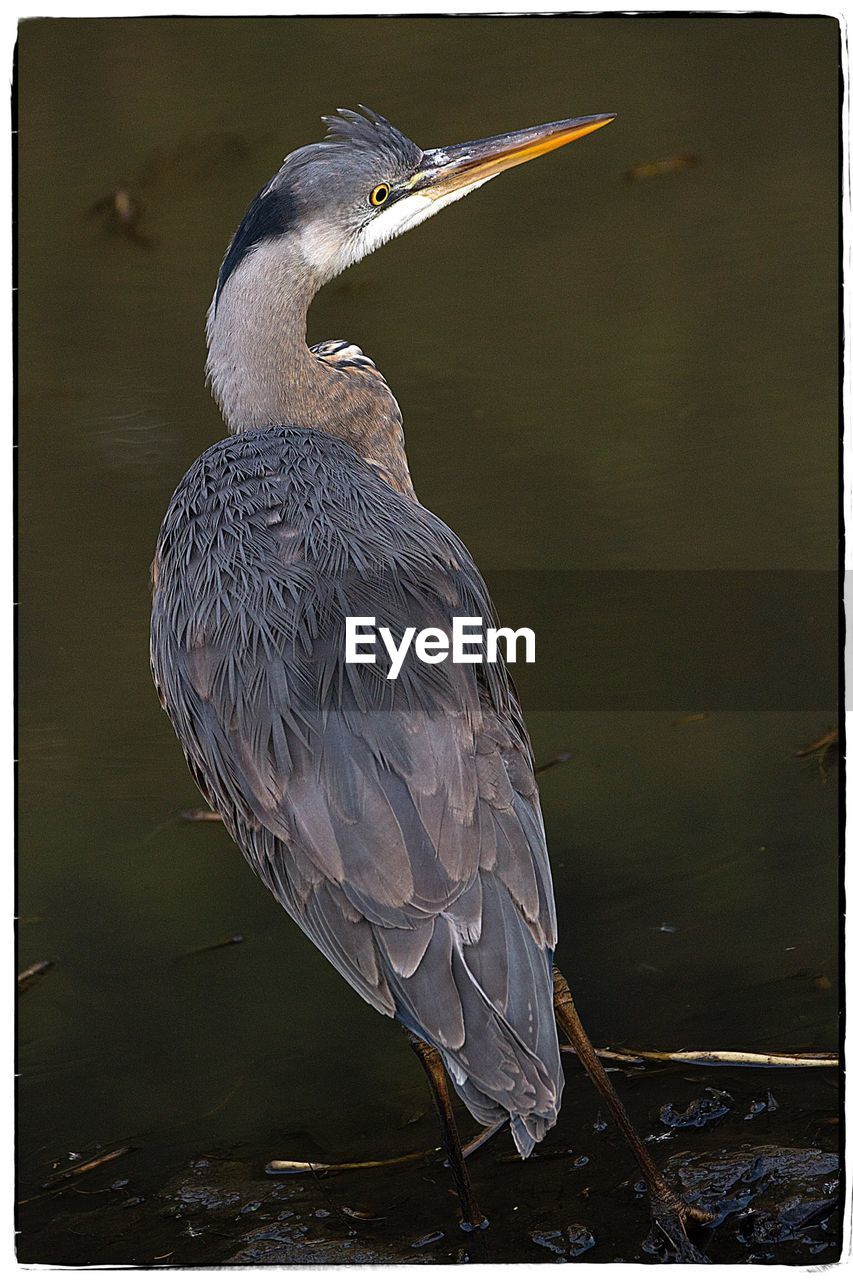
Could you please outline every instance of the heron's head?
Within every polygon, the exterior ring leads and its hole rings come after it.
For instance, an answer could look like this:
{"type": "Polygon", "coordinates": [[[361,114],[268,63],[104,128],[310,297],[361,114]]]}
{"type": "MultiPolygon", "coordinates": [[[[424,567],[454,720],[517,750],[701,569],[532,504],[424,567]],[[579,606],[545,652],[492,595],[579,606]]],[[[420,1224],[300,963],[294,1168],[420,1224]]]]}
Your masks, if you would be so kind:
{"type": "Polygon", "coordinates": [[[424,151],[382,117],[363,108],[361,114],[344,109],[325,119],[329,131],[325,140],[290,153],[277,174],[253,202],[232,241],[218,278],[217,297],[236,268],[256,249],[284,236],[296,248],[317,288],[386,241],[421,222],[503,171],[587,135],[613,120],[613,115],[590,116],[550,123],[471,142],[424,151]]]}

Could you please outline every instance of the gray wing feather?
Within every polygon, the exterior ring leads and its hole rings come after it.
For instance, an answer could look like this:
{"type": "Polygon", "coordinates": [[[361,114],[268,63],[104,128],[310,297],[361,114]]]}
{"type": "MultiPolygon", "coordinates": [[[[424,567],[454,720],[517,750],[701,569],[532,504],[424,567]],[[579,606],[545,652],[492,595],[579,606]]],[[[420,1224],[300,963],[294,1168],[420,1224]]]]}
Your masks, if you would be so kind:
{"type": "Polygon", "coordinates": [[[370,614],[399,634],[405,626],[449,628],[454,613],[495,620],[486,589],[465,548],[435,516],[391,487],[344,442],[318,432],[280,428],[245,433],[211,448],[190,470],[173,498],[157,543],[151,661],[157,685],[196,779],[262,880],[345,978],[373,1007],[395,1016],[441,1051],[460,1094],[475,1116],[487,1122],[509,1112],[518,1148],[526,1154],[556,1118],[563,1083],[552,1008],[551,959],[556,938],[553,892],[528,740],[506,667],[406,662],[396,682],[385,679],[387,665],[344,664],[344,618],[370,614]]]}

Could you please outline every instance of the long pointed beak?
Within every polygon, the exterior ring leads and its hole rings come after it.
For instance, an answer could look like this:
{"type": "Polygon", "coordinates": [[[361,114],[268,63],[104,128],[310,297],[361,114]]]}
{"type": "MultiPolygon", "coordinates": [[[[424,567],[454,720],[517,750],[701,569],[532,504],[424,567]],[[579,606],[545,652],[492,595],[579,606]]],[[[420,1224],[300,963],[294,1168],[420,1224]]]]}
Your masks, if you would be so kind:
{"type": "Polygon", "coordinates": [[[438,199],[480,185],[501,172],[570,143],[608,124],[615,118],[615,114],[604,114],[549,123],[445,148],[438,148],[424,152],[420,175],[412,189],[432,199],[438,199]]]}

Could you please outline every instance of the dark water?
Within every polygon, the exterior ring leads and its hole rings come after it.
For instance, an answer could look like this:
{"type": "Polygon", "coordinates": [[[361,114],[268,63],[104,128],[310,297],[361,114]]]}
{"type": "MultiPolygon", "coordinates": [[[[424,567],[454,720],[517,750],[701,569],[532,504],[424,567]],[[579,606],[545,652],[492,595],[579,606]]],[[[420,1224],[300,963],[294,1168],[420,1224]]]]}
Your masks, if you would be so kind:
{"type": "MultiPolygon", "coordinates": [[[[102,1184],[131,1175],[150,1191],[202,1152],[228,1152],[256,1176],[269,1156],[344,1158],[401,1153],[436,1141],[419,1072],[396,1027],[366,1007],[290,924],[216,825],[183,825],[179,811],[200,803],[147,672],[148,569],[161,515],[184,469],[223,429],[203,384],[203,319],[226,242],[249,199],[293,147],[320,136],[319,115],[339,105],[372,104],[427,147],[570,115],[618,111],[608,130],[500,180],[367,260],[321,293],[310,315],[310,340],[345,335],[374,357],[401,401],[418,496],[461,534],[485,572],[504,620],[537,627],[538,666],[516,671],[538,759],[569,750],[571,761],[541,776],[561,924],[560,958],[595,1042],[698,1048],[834,1049],[837,1037],[837,778],[833,759],[793,755],[836,723],[838,31],[832,19],[27,21],[20,35],[20,749],[19,968],[50,957],[57,965],[21,996],[18,1159],[24,1198],[35,1195],[57,1162],[132,1139],[138,1150],[102,1184]],[[119,184],[140,211],[130,234],[95,205],[119,184]],[[674,156],[699,157],[676,172],[630,182],[630,167],[674,156]],[[237,933],[244,944],[181,959],[189,950],[237,933]]],[[[832,1146],[833,1083],[823,1073],[771,1086],[789,1092],[764,1140],[832,1146]]],[[[502,1260],[537,1254],[515,1180],[535,1177],[484,1153],[477,1169],[502,1217],[502,1260]]],[[[51,1195],[26,1206],[24,1247],[36,1261],[83,1261],[51,1195]]],[[[443,1171],[396,1173],[394,1195],[414,1198],[423,1221],[453,1234],[453,1211],[443,1171]]],[[[596,1195],[577,1208],[561,1162],[541,1163],[534,1190],[595,1231],[596,1195]]],[[[717,1079],[634,1083],[629,1102],[643,1127],[667,1098],[690,1098],[717,1079]]],[[[151,1260],[170,1245],[120,1228],[110,1260],[151,1260]]],[[[613,1140],[598,1163],[602,1202],[632,1171],[613,1140]]],[[[590,1134],[597,1104],[573,1074],[570,1113],[590,1134]]],[[[386,1258],[412,1241],[396,1210],[379,1229],[386,1258]]],[[[379,1214],[389,1189],[375,1180],[349,1192],[379,1214]]],[[[729,1075],[743,1108],[767,1085],[729,1075]]],[[[609,1256],[635,1256],[643,1232],[618,1240],[609,1256]]],[[[552,1141],[572,1143],[564,1121],[552,1141]]]]}

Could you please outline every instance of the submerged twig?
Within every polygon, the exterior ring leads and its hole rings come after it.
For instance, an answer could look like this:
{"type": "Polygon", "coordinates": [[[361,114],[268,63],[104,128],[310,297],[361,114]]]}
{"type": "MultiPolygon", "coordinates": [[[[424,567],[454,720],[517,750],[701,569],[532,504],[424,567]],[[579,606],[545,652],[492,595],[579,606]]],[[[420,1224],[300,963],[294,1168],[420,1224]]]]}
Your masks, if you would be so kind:
{"type": "Polygon", "coordinates": [[[22,986],[42,975],[55,965],[56,962],[48,959],[34,963],[17,975],[17,985],[22,986]]]}
{"type": "Polygon", "coordinates": [[[203,808],[196,808],[183,811],[180,816],[183,821],[190,822],[222,822],[222,818],[220,814],[214,810],[203,808]]]}
{"type": "MultiPolygon", "coordinates": [[[[418,1161],[441,1153],[442,1147],[434,1147],[398,1156],[371,1160],[328,1163],[317,1161],[302,1161],[279,1159],[270,1161],[266,1167],[266,1173],[270,1175],[288,1174],[293,1175],[338,1172],[394,1166],[418,1161]]],[[[482,1131],[462,1147],[462,1154],[466,1158],[473,1154],[496,1134],[503,1126],[505,1120],[500,1120],[482,1131]]]]}
{"type": "Polygon", "coordinates": [[[834,757],[839,750],[839,731],[837,727],[828,730],[821,736],[795,752],[796,758],[805,758],[814,755],[817,759],[822,780],[826,783],[828,776],[826,765],[829,758],[834,757]]]}
{"type": "Polygon", "coordinates": [[[184,953],[182,958],[190,957],[223,948],[243,943],[246,940],[242,934],[235,934],[212,943],[203,945],[184,953]]]}
{"type": "Polygon", "coordinates": [[[821,736],[795,752],[796,756],[801,758],[818,753],[824,753],[829,749],[838,745],[839,739],[839,731],[837,727],[828,730],[821,736]]]}
{"type": "Polygon", "coordinates": [[[91,1158],[52,1175],[42,1184],[43,1188],[49,1188],[63,1182],[90,1172],[116,1160],[136,1149],[128,1144],[91,1158]]]}
{"type": "Polygon", "coordinates": [[[696,167],[700,162],[699,156],[692,154],[682,154],[649,162],[636,164],[624,171],[624,178],[633,181],[639,181],[673,173],[696,167]]]}
{"type": "Polygon", "coordinates": [[[572,752],[563,752],[543,764],[536,766],[533,773],[537,776],[546,771],[556,766],[569,762],[572,758],[572,752]]]}
{"type": "MultiPolygon", "coordinates": [[[[754,1067],[837,1067],[840,1061],[836,1055],[828,1053],[759,1053],[746,1051],[708,1050],[657,1051],[628,1048],[619,1051],[599,1047],[595,1052],[599,1058],[633,1064],[648,1060],[710,1066],[723,1065],[754,1067]]],[[[563,1053],[574,1053],[573,1047],[564,1045],[560,1047],[563,1053]]]]}
{"type": "Polygon", "coordinates": [[[131,187],[125,184],[119,184],[108,193],[93,203],[87,211],[89,216],[103,215],[105,226],[112,231],[124,234],[126,238],[140,246],[148,248],[154,244],[151,238],[139,230],[139,225],[144,213],[144,207],[131,187]]]}

